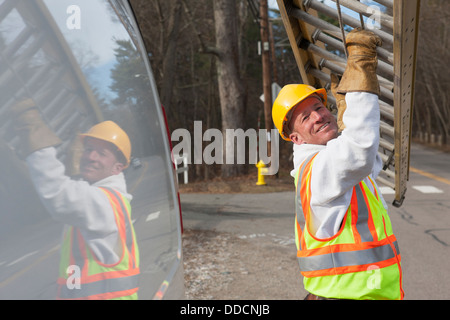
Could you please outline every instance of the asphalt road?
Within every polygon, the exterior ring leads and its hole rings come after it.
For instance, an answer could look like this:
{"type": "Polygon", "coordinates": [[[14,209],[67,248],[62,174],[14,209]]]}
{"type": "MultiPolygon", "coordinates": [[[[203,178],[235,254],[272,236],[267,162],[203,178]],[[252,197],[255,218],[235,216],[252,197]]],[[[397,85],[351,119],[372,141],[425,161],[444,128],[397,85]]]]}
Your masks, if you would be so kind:
{"type": "MultiPolygon", "coordinates": [[[[301,286],[301,277],[297,272],[293,229],[294,195],[292,191],[266,194],[182,194],[183,223],[186,230],[207,231],[217,235],[226,234],[228,238],[234,237],[240,240],[243,250],[239,251],[239,246],[233,243],[233,257],[230,252],[227,258],[215,264],[222,264],[221,269],[235,276],[226,279],[226,284],[213,280],[208,284],[210,292],[209,298],[225,299],[229,298],[258,299],[301,299],[305,293],[301,286]],[[232,267],[233,260],[244,259],[250,255],[253,259],[247,259],[245,278],[232,267]],[[235,295],[236,288],[248,288],[254,287],[253,291],[247,290],[246,295],[235,295]],[[295,291],[295,295],[286,295],[286,283],[295,291]],[[288,262],[283,261],[284,274],[279,272],[282,257],[288,258],[288,262]],[[268,278],[274,278],[264,289],[263,284],[268,278]],[[263,268],[265,276],[258,276],[259,270],[263,268]],[[265,254],[270,245],[271,256],[265,254]],[[241,283],[232,284],[237,278],[241,283]],[[268,292],[267,286],[271,291],[265,295],[260,292],[268,292]],[[265,240],[266,246],[260,246],[265,240]],[[264,262],[259,258],[264,256],[264,262]]],[[[411,172],[405,199],[400,209],[391,205],[395,196],[383,187],[383,194],[389,206],[389,212],[400,247],[402,259],[405,299],[450,299],[450,279],[449,275],[450,255],[450,154],[413,144],[411,154],[411,172]]],[[[195,263],[190,257],[195,254],[192,250],[185,255],[185,270],[189,273],[195,263]]],[[[202,254],[206,254],[208,244],[204,242],[202,254]]],[[[192,293],[192,297],[201,299],[207,297],[192,293]]],[[[226,241],[220,249],[226,251],[226,241]]],[[[187,282],[188,294],[190,289],[187,282]]]]}
{"type": "MultiPolygon", "coordinates": [[[[405,201],[400,208],[390,208],[390,214],[401,249],[404,273],[404,279],[405,299],[450,299],[450,279],[449,275],[450,255],[450,154],[436,151],[415,145],[412,149],[410,177],[405,201]]],[[[389,201],[391,197],[385,194],[385,199],[389,201]]]]}

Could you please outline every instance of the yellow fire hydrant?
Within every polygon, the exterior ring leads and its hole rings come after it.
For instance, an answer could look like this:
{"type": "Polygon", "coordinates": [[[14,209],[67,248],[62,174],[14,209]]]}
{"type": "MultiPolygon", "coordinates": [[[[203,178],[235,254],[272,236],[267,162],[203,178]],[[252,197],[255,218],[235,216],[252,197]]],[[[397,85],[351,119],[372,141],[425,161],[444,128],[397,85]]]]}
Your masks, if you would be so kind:
{"type": "Polygon", "coordinates": [[[258,180],[256,184],[257,185],[266,185],[265,179],[264,178],[264,174],[267,173],[268,169],[267,171],[266,164],[261,160],[255,165],[258,169],[258,180]]]}

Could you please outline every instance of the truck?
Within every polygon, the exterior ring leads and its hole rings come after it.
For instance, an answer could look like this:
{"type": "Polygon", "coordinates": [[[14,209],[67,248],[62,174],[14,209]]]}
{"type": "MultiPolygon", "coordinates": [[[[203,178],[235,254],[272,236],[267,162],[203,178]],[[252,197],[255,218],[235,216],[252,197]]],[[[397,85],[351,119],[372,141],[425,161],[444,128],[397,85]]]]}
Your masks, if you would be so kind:
{"type": "Polygon", "coordinates": [[[124,170],[128,193],[132,194],[131,217],[140,254],[138,292],[139,299],[184,299],[184,285],[182,243],[182,219],[175,168],[172,158],[169,132],[163,107],[160,102],[148,57],[132,7],[127,0],[42,0],[28,1],[0,0],[0,145],[1,152],[0,189],[0,203],[4,206],[0,212],[0,299],[17,300],[51,300],[56,298],[62,235],[64,224],[52,218],[36,192],[25,160],[19,153],[21,141],[17,133],[12,109],[23,98],[33,99],[43,121],[63,142],[56,147],[58,160],[65,165],[65,174],[72,179],[78,179],[77,164],[74,149],[77,137],[96,124],[108,120],[115,121],[128,135],[132,145],[131,154],[134,163],[124,170]]]}

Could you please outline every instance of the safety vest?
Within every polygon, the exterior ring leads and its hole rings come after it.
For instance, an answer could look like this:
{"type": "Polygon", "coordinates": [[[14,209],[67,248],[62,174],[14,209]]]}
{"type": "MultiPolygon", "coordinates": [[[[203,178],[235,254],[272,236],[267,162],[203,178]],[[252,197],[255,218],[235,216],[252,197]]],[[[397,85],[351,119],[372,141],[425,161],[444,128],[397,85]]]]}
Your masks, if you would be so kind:
{"type": "Polygon", "coordinates": [[[376,190],[375,183],[368,177],[374,188],[374,193],[367,187],[366,183],[362,181],[354,187],[349,207],[339,230],[336,235],[325,239],[318,239],[311,233],[310,228],[312,210],[310,205],[311,197],[311,177],[312,167],[316,153],[304,161],[299,169],[296,184],[296,204],[295,237],[297,249],[297,256],[306,291],[316,295],[329,298],[348,299],[403,299],[401,258],[396,238],[392,230],[390,219],[376,190]],[[302,210],[305,223],[303,230],[299,223],[302,210]]]}
{"type": "Polygon", "coordinates": [[[65,234],[62,246],[58,285],[57,299],[137,299],[139,268],[139,254],[134,229],[131,220],[131,208],[129,202],[119,193],[111,189],[102,187],[101,190],[106,194],[113,209],[118,230],[121,251],[121,255],[118,262],[114,264],[105,264],[99,261],[93,252],[86,243],[79,229],[71,226],[65,234]]]}

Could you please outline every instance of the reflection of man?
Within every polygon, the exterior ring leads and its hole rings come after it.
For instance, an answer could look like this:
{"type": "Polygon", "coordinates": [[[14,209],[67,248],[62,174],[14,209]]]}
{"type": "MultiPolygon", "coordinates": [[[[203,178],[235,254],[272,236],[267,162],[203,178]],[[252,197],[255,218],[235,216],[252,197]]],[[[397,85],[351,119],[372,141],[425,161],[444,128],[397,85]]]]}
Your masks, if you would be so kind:
{"type": "Polygon", "coordinates": [[[23,154],[26,158],[32,180],[42,201],[54,219],[67,224],[62,244],[57,298],[62,299],[136,299],[138,290],[139,254],[132,223],[130,201],[132,197],[127,193],[125,179],[122,171],[128,166],[130,160],[131,146],[128,136],[118,125],[111,121],[106,121],[93,126],[88,133],[81,135],[84,148],[80,162],[80,174],[84,180],[77,181],[70,178],[65,174],[65,166],[57,159],[55,146],[61,142],[44,123],[32,100],[25,100],[15,106],[16,126],[20,135],[23,149],[23,154]]]}
{"type": "MultiPolygon", "coordinates": [[[[384,200],[374,180],[381,168],[377,156],[379,140],[379,123],[380,115],[378,99],[379,88],[376,72],[376,46],[380,44],[379,38],[369,31],[355,30],[349,33],[346,42],[349,54],[345,71],[339,86],[335,92],[337,83],[333,83],[332,90],[339,102],[338,108],[346,108],[343,117],[345,128],[340,136],[337,122],[326,108],[326,91],[305,85],[287,85],[279,93],[272,110],[273,119],[283,138],[294,142],[294,171],[297,194],[296,206],[297,214],[295,223],[297,254],[305,288],[309,293],[306,300],[341,299],[403,299],[401,260],[396,240],[384,200]],[[304,218],[304,227],[299,226],[304,218]]],[[[343,110],[338,111],[338,119],[341,114],[343,110]]]]}

